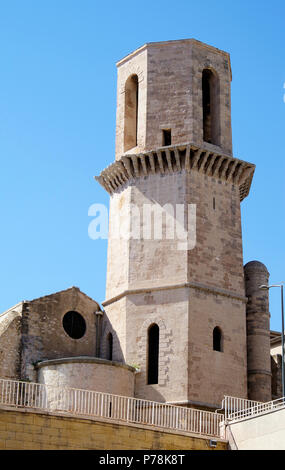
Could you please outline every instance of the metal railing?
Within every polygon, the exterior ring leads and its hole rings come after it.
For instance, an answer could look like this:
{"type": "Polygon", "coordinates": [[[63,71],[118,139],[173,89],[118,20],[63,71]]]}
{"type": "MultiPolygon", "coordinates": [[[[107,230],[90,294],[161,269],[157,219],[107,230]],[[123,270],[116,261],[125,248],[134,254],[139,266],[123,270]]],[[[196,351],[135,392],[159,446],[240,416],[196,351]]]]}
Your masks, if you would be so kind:
{"type": "Polygon", "coordinates": [[[145,400],[93,391],[70,388],[62,388],[36,383],[25,382],[7,379],[0,379],[0,405],[16,407],[21,407],[53,412],[64,412],[81,416],[96,417],[113,420],[118,420],[129,423],[143,424],[163,428],[188,432],[216,437],[220,437],[220,423],[225,419],[221,414],[145,400]]]}
{"type": "Polygon", "coordinates": [[[227,420],[231,419],[231,416],[239,412],[257,405],[261,403],[261,402],[246,399],[229,396],[225,396],[223,400],[222,408],[225,410],[225,419],[227,420]]]}
{"type": "Polygon", "coordinates": [[[261,414],[285,407],[285,398],[280,398],[266,403],[243,399],[226,396],[224,399],[225,419],[227,423],[240,420],[251,417],[255,417],[261,414]]]}

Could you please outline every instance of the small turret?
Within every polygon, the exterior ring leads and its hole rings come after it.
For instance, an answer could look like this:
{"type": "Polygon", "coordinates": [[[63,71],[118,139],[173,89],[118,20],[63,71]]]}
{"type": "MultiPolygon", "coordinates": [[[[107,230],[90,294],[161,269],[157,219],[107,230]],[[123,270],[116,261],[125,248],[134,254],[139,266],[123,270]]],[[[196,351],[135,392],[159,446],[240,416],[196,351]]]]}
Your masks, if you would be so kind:
{"type": "Polygon", "coordinates": [[[266,402],[272,400],[271,385],[270,339],[270,330],[269,321],[270,317],[269,308],[269,297],[268,290],[261,290],[260,285],[268,285],[269,273],[265,265],[258,261],[251,261],[245,265],[244,269],[245,275],[245,285],[246,295],[248,299],[246,311],[247,331],[247,357],[248,379],[248,399],[266,402]]]}

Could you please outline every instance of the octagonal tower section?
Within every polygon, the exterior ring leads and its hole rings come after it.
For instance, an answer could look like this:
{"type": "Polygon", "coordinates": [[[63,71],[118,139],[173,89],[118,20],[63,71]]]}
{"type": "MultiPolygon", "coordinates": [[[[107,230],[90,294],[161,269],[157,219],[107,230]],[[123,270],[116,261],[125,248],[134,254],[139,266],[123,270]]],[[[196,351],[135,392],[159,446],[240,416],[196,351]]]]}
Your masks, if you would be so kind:
{"type": "Polygon", "coordinates": [[[232,156],[230,93],[231,71],[229,54],[193,39],[146,44],[118,62],[118,88],[115,162],[102,171],[97,179],[110,195],[110,203],[106,298],[103,304],[108,318],[103,335],[113,334],[113,359],[141,367],[136,382],[135,396],[147,399],[211,409],[219,407],[224,394],[247,398],[246,316],[240,208],[240,202],[248,195],[255,166],[232,156]]]}

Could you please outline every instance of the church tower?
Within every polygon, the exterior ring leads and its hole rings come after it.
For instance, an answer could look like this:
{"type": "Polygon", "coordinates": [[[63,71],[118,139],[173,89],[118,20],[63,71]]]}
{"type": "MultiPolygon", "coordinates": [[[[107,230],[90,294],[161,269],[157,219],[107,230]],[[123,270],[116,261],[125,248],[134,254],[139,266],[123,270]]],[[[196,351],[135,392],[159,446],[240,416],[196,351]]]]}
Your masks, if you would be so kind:
{"type": "Polygon", "coordinates": [[[146,44],[118,62],[116,145],[115,161],[96,178],[110,195],[110,214],[106,298],[103,304],[108,320],[103,328],[102,355],[110,355],[110,341],[112,345],[112,358],[141,368],[136,377],[136,397],[180,405],[218,408],[224,395],[247,398],[246,300],[243,263],[240,202],[248,195],[255,166],[232,156],[231,121],[231,70],[229,54],[193,39],[146,44]]]}

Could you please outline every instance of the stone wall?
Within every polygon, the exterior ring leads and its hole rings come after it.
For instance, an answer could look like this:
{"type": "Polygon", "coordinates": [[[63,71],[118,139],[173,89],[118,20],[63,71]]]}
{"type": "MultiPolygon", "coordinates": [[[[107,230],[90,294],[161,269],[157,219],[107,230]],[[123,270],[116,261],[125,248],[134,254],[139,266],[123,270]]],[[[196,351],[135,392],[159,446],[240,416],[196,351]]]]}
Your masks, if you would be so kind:
{"type": "Polygon", "coordinates": [[[37,383],[63,388],[78,388],[86,390],[90,390],[118,395],[134,397],[134,391],[135,369],[125,365],[114,362],[107,361],[99,358],[77,357],[79,358],[73,358],[44,361],[37,365],[38,371],[37,383]]]}
{"type": "Polygon", "coordinates": [[[30,301],[24,301],[0,316],[0,376],[27,380],[36,382],[36,371],[33,365],[41,360],[80,356],[96,356],[96,311],[100,310],[98,303],[84,294],[76,287],[30,301]],[[82,336],[78,338],[71,336],[64,327],[63,322],[66,312],[74,311],[78,313],[84,324],[84,331],[82,336]]]}
{"type": "MultiPolygon", "coordinates": [[[[193,142],[199,145],[203,144],[202,86],[202,73],[204,69],[209,69],[214,71],[218,78],[219,84],[219,94],[217,98],[220,124],[219,147],[227,154],[232,154],[231,117],[231,72],[230,59],[227,53],[193,39],[184,40],[149,43],[138,49],[117,63],[118,71],[116,146],[116,160],[124,153],[125,97],[125,85],[128,78],[134,74],[138,76],[139,86],[138,109],[138,145],[127,153],[137,153],[162,146],[162,129],[171,129],[172,143],[177,144],[188,142],[193,142]]],[[[212,149],[216,146],[209,144],[212,149]]]]}
{"type": "Polygon", "coordinates": [[[263,285],[268,286],[269,274],[265,265],[257,261],[251,261],[245,265],[244,269],[245,273],[245,278],[246,294],[248,299],[246,312],[247,322],[247,352],[248,374],[248,399],[267,402],[271,400],[272,394],[272,378],[270,348],[270,325],[269,298],[268,289],[259,289],[263,285]]]}
{"type": "Polygon", "coordinates": [[[194,171],[189,174],[184,170],[172,174],[155,174],[136,179],[111,196],[106,300],[103,304],[112,328],[116,332],[120,355],[118,359],[141,366],[141,374],[137,376],[136,396],[158,401],[196,403],[220,407],[224,394],[247,398],[246,361],[246,304],[243,266],[239,187],[194,171]],[[193,204],[196,208],[196,243],[191,250],[179,249],[181,241],[175,232],[173,239],[167,239],[167,208],[162,218],[162,239],[155,239],[153,229],[150,240],[143,238],[144,221],[143,212],[146,204],[163,208],[170,203],[176,212],[176,204],[193,204]],[[147,331],[152,322],[161,325],[160,331],[159,382],[154,385],[147,385],[147,331]],[[113,234],[113,214],[119,215],[122,226],[138,223],[140,239],[118,240],[113,234]],[[221,329],[224,341],[224,350],[220,352],[213,351],[213,330],[216,326],[221,329]],[[132,216],[130,210],[130,203],[135,204],[140,213],[132,216]]]}
{"type": "Polygon", "coordinates": [[[48,413],[37,413],[25,410],[10,410],[0,409],[0,450],[108,450],[212,450],[227,450],[227,441],[217,439],[217,447],[210,448],[209,438],[175,432],[169,432],[161,430],[155,430],[146,426],[127,425],[118,423],[72,417],[65,417],[48,413]]]}
{"type": "Polygon", "coordinates": [[[13,378],[18,377],[20,371],[21,351],[21,330],[22,308],[22,302],[4,313],[0,316],[0,377],[5,378],[13,378]]]}
{"type": "Polygon", "coordinates": [[[35,382],[35,376],[33,364],[40,360],[51,359],[74,356],[96,356],[96,323],[95,312],[99,308],[96,302],[80,292],[76,287],[71,289],[37,299],[25,304],[23,308],[22,345],[22,378],[27,378],[35,382]],[[82,338],[76,339],[70,337],[64,329],[62,321],[64,316],[69,311],[76,311],[84,318],[86,325],[86,331],[82,338]]]}
{"type": "Polygon", "coordinates": [[[140,152],[145,148],[146,124],[147,90],[146,73],[147,69],[147,55],[146,50],[142,50],[136,54],[133,54],[131,63],[122,61],[120,63],[118,71],[117,92],[117,103],[116,126],[116,158],[120,158],[123,153],[125,153],[124,144],[125,110],[125,87],[127,79],[133,75],[138,77],[139,100],[138,115],[138,123],[137,146],[131,152],[137,151],[140,152]]]}

